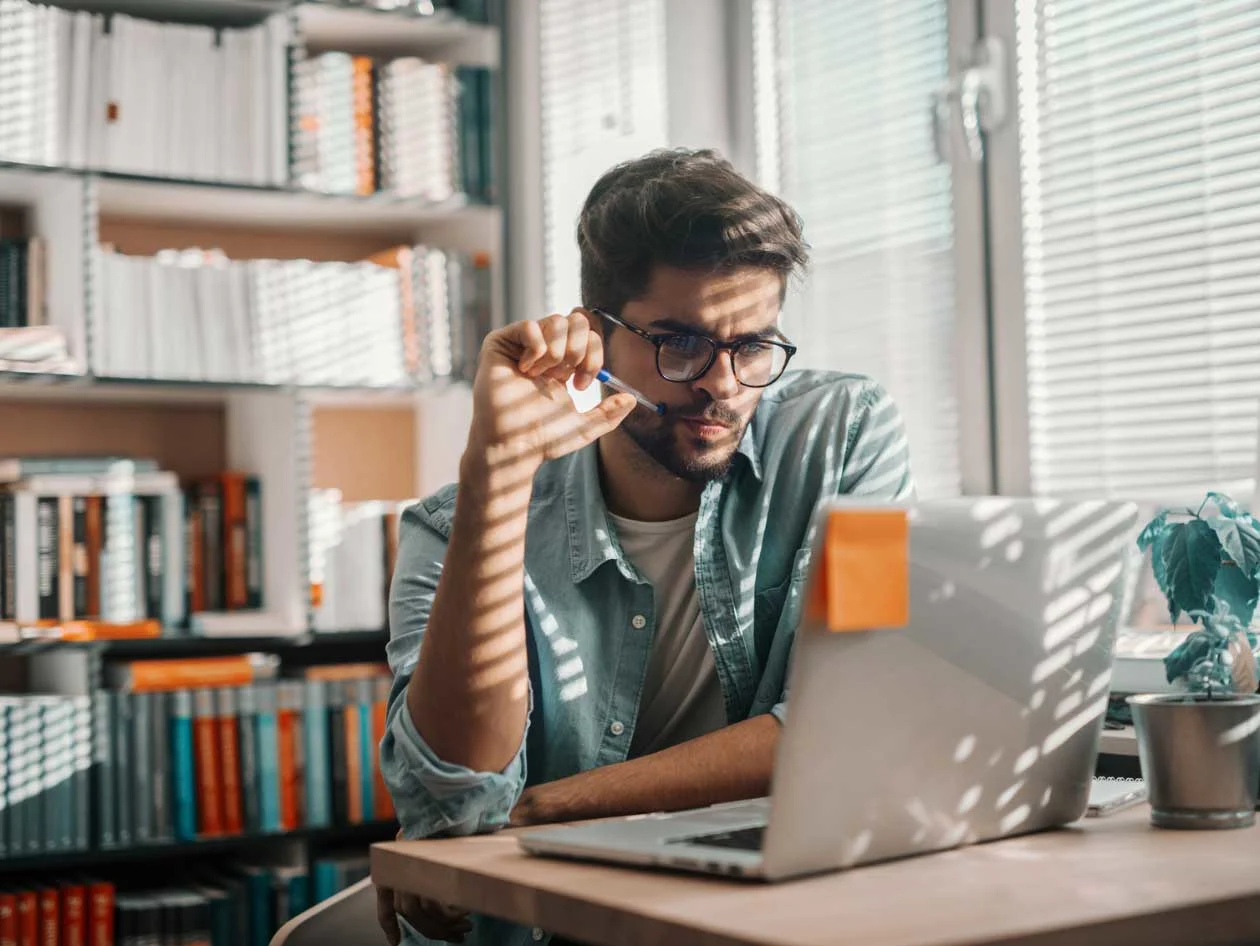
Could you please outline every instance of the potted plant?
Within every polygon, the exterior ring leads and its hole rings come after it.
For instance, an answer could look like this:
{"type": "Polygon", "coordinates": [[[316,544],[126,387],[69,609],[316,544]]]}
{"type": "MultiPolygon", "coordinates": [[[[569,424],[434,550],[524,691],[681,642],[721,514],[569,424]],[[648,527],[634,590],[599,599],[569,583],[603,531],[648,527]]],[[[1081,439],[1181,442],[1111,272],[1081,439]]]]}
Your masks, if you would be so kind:
{"type": "Polygon", "coordinates": [[[1250,627],[1260,596],[1260,522],[1224,494],[1209,492],[1197,511],[1162,512],[1144,528],[1138,540],[1139,549],[1150,552],[1153,574],[1166,599],[1174,625],[1183,613],[1199,626],[1164,660],[1167,679],[1180,685],[1179,693],[1137,696],[1130,698],[1142,767],[1148,787],[1154,824],[1165,827],[1202,828],[1244,827],[1253,823],[1260,782],[1260,698],[1257,694],[1255,639],[1250,627]]]}

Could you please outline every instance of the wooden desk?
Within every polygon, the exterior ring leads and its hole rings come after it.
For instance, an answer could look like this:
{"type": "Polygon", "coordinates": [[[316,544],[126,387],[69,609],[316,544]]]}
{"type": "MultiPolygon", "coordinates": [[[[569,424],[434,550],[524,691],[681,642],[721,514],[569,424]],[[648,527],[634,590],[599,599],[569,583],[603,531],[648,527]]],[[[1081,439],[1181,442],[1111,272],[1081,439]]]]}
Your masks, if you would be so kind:
{"type": "Polygon", "coordinates": [[[957,946],[961,944],[1084,944],[1105,946],[1214,946],[1260,942],[1260,830],[1173,832],[1149,828],[1145,806],[1104,818],[1086,820],[1062,830],[775,885],[769,885],[534,858],[520,851],[510,832],[464,839],[376,844],[371,853],[372,875],[380,883],[587,942],[610,946],[768,944],[862,944],[868,946],[957,946]]]}

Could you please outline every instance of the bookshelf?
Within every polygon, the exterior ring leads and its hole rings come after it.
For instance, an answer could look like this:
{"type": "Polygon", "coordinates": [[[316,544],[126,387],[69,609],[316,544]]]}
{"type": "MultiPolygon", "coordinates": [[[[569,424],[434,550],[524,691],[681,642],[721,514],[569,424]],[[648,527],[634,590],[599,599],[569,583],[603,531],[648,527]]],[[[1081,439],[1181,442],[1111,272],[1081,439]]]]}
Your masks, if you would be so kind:
{"type": "MultiPolygon", "coordinates": [[[[240,173],[209,174],[199,147],[149,141],[165,158],[161,174],[141,169],[151,148],[103,149],[104,161],[90,158],[99,128],[75,136],[74,120],[103,106],[133,120],[126,95],[84,101],[82,73],[63,98],[60,152],[46,127],[37,148],[15,146],[0,127],[0,241],[43,244],[42,306],[22,296],[30,325],[0,324],[0,439],[5,457],[133,457],[151,460],[183,485],[241,470],[261,482],[261,608],[205,614],[206,620],[164,623],[159,636],[134,639],[62,639],[72,620],[0,621],[0,690],[90,702],[93,759],[103,742],[95,694],[113,691],[117,669],[141,661],[186,661],[269,655],[281,680],[309,680],[308,671],[384,662],[384,609],[336,613],[373,613],[373,621],[330,623],[319,597],[331,593],[316,570],[320,533],[312,519],[313,496],[337,496],[346,509],[392,521],[401,505],[452,479],[471,410],[468,386],[481,334],[506,321],[502,131],[502,39],[496,3],[483,23],[464,18],[443,2],[432,16],[311,0],[55,0],[52,9],[138,18],[131,58],[142,58],[158,22],[283,35],[283,56],[266,59],[268,105],[252,119],[258,159],[245,174],[240,152],[217,166],[240,173]],[[384,133],[384,62],[419,60],[453,97],[448,111],[459,156],[428,176],[403,173],[414,155],[384,133]],[[321,171],[328,188],[309,186],[312,146],[326,162],[338,153],[315,134],[310,94],[346,63],[339,54],[353,56],[357,75],[373,75],[373,142],[366,176],[360,140],[355,188],[321,171]],[[283,368],[258,369],[259,350],[223,346],[213,360],[207,327],[234,318],[207,270],[222,266],[251,293],[284,275],[286,300],[314,292],[322,309],[284,311],[292,348],[283,368]],[[172,267],[201,267],[187,296],[166,294],[175,281],[133,306],[120,289],[121,258],[140,260],[169,279],[172,267]],[[334,320],[399,328],[374,358],[402,357],[401,370],[337,372],[358,339],[334,320]],[[352,291],[360,277],[385,287],[398,313],[365,309],[352,291]],[[160,337],[139,371],[117,352],[160,337]],[[56,359],[33,343],[31,329],[49,330],[64,346],[56,359]],[[324,333],[343,340],[301,360],[294,352],[324,333]],[[342,279],[334,301],[319,298],[316,279],[342,279]],[[364,180],[405,182],[405,193],[374,191],[364,180]],[[192,332],[170,334],[186,308],[192,332]],[[149,321],[126,321],[143,308],[149,321]]],[[[34,878],[48,881],[85,872],[119,880],[119,893],[173,858],[189,864],[259,860],[311,868],[320,852],[352,852],[393,834],[393,822],[364,811],[357,823],[334,823],[102,847],[96,834],[82,849],[8,850],[0,856],[0,888],[34,878]]],[[[74,58],[83,19],[66,28],[72,54],[57,75],[76,76],[74,58]]],[[[179,57],[171,57],[171,95],[189,94],[179,57]]],[[[255,319],[263,304],[251,295],[243,310],[255,319]]],[[[0,22],[0,57],[12,51],[0,22]]]]}

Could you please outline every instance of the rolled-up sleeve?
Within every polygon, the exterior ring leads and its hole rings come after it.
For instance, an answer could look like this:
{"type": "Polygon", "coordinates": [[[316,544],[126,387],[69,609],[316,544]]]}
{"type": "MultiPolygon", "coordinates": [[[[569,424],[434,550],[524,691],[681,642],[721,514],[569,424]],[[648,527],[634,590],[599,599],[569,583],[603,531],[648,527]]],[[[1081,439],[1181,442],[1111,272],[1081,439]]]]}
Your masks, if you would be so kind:
{"type": "Polygon", "coordinates": [[[502,772],[479,772],[439,759],[419,733],[407,707],[406,692],[415,670],[442,567],[447,541],[435,523],[433,506],[417,505],[408,508],[401,517],[398,553],[390,591],[390,639],[386,652],[393,677],[384,736],[379,748],[381,772],[392,798],[404,837],[411,839],[490,832],[504,825],[526,782],[525,737],[515,757],[502,772]]]}

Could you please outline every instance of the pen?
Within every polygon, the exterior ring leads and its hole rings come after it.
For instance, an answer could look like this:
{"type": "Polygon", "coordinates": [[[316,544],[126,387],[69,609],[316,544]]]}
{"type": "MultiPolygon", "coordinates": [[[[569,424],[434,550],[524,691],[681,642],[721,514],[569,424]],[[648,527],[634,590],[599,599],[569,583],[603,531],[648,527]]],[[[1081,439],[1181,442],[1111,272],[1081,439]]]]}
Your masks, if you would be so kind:
{"type": "Polygon", "coordinates": [[[641,405],[659,415],[665,414],[665,403],[655,404],[637,390],[609,373],[606,369],[600,369],[596,376],[597,380],[619,391],[634,396],[641,405]]]}

